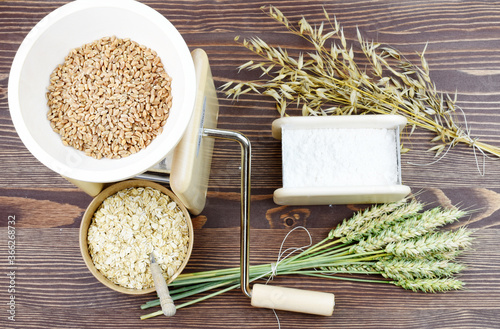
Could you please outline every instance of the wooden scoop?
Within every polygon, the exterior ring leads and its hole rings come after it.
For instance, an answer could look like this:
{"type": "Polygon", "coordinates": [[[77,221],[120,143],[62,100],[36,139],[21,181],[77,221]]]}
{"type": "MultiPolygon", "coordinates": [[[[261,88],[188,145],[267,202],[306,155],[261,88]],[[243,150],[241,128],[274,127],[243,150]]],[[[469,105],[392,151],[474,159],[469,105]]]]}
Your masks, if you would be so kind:
{"type": "Polygon", "coordinates": [[[176,312],[176,308],[172,299],[169,293],[169,290],[161,269],[154,256],[153,251],[150,255],[150,267],[155,287],[160,300],[160,304],[163,312],[165,316],[173,316],[176,312]]]}

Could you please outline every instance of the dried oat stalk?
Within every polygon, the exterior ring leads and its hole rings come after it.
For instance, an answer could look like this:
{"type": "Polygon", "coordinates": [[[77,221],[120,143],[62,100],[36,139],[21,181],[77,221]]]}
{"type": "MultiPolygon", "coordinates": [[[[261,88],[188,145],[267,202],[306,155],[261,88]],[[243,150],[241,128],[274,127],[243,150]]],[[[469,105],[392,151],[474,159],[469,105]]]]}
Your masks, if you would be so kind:
{"type": "Polygon", "coordinates": [[[484,155],[491,154],[500,157],[500,148],[483,143],[472,137],[463,112],[456,104],[456,94],[452,96],[437,91],[436,87],[429,75],[429,66],[424,56],[425,48],[419,55],[420,65],[413,64],[400,52],[393,48],[373,42],[366,41],[358,30],[357,37],[361,50],[365,57],[362,64],[355,58],[353,46],[348,44],[342,28],[334,17],[332,20],[324,10],[326,21],[317,26],[311,26],[304,17],[296,24],[292,24],[276,7],[261,7],[266,14],[282,24],[292,33],[312,43],[313,49],[306,54],[302,53],[296,58],[291,57],[284,48],[270,46],[260,38],[255,37],[241,41],[236,36],[235,40],[254,53],[263,58],[261,62],[247,61],[238,69],[261,70],[266,79],[246,82],[229,82],[222,86],[227,96],[235,98],[252,91],[270,96],[275,99],[277,109],[282,116],[286,115],[287,108],[292,104],[302,109],[302,115],[344,115],[373,113],[380,114],[399,114],[405,116],[408,120],[412,133],[417,126],[434,132],[436,135],[431,142],[438,143],[428,150],[434,151],[436,156],[460,143],[465,143],[484,155]]]}

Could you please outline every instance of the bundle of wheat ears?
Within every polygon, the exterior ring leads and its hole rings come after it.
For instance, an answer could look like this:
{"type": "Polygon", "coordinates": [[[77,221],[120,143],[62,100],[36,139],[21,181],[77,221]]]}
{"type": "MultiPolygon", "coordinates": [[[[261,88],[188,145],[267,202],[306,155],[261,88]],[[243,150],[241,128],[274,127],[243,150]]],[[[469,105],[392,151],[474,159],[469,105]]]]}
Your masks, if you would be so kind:
{"type": "MultiPolygon", "coordinates": [[[[407,198],[398,202],[376,205],[358,212],[332,229],[324,239],[317,243],[303,248],[288,248],[295,250],[285,255],[280,251],[279,260],[272,264],[251,265],[249,271],[250,281],[264,280],[283,275],[303,275],[331,279],[373,283],[392,284],[408,290],[434,293],[462,289],[464,282],[455,277],[466,267],[458,258],[464,252],[472,247],[474,230],[462,226],[454,230],[443,230],[443,226],[456,222],[470,213],[454,207],[447,209],[436,207],[423,211],[425,205],[415,199],[407,198]]],[[[200,302],[240,287],[240,267],[181,274],[170,285],[170,293],[174,301],[194,296],[201,296],[176,305],[178,309],[200,302]]],[[[161,305],[157,298],[142,305],[141,309],[147,309],[161,305]]],[[[141,320],[163,314],[162,309],[142,316],[141,320]]]]}
{"type": "Polygon", "coordinates": [[[251,91],[268,95],[275,99],[278,111],[284,116],[290,104],[302,108],[302,115],[324,115],[379,114],[400,114],[407,118],[412,133],[417,126],[434,132],[436,135],[432,140],[435,144],[428,151],[434,151],[436,156],[460,143],[465,143],[485,156],[489,154],[500,157],[500,148],[479,141],[471,136],[464,113],[456,104],[456,92],[453,97],[437,91],[435,84],[429,76],[429,67],[424,56],[426,46],[419,55],[420,67],[411,62],[395,48],[364,40],[358,29],[357,36],[362,53],[366,56],[361,66],[355,59],[353,46],[348,44],[342,28],[335,18],[331,19],[325,9],[324,13],[326,21],[317,26],[311,26],[304,17],[295,24],[291,23],[278,8],[271,6],[260,8],[269,16],[282,24],[292,33],[312,43],[313,49],[306,54],[302,53],[296,58],[291,57],[285,49],[268,45],[264,40],[255,37],[241,41],[236,36],[235,40],[263,59],[259,62],[249,61],[240,66],[239,69],[262,70],[261,80],[242,82],[228,82],[221,87],[228,97],[236,98],[251,91]]]}

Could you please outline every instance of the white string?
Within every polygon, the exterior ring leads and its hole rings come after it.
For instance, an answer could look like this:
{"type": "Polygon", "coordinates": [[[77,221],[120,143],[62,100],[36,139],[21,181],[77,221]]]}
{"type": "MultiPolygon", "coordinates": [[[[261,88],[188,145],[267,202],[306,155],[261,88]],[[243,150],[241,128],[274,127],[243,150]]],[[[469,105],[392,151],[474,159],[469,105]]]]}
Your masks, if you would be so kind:
{"type": "Polygon", "coordinates": [[[275,310],[273,308],[272,310],[276,318],[278,325],[278,329],[281,329],[280,321],[278,316],[275,310]]]}
{"type": "Polygon", "coordinates": [[[419,164],[408,161],[407,164],[413,165],[416,166],[428,166],[434,164],[438,162],[443,158],[444,158],[453,145],[455,143],[451,142],[450,143],[448,147],[444,153],[437,159],[429,163],[419,164]]]}
{"type": "MultiPolygon", "coordinates": [[[[471,129],[468,125],[467,118],[464,111],[460,106],[455,107],[460,110],[462,114],[464,122],[465,128],[465,136],[461,136],[462,138],[470,140],[470,144],[473,148],[474,155],[477,169],[481,177],[485,175],[485,169],[486,159],[488,156],[481,148],[475,145],[477,141],[470,137],[471,129]],[[482,171],[481,170],[477,153],[476,152],[476,148],[483,156],[483,160],[482,171]]],[[[420,166],[426,166],[434,164],[444,158],[453,145],[455,145],[458,138],[454,138],[453,140],[449,142],[449,145],[445,152],[437,159],[429,163],[421,164],[414,163],[408,161],[407,163],[411,165],[420,166]]]]}
{"type": "Polygon", "coordinates": [[[473,150],[476,162],[476,166],[481,177],[485,175],[485,169],[486,157],[488,157],[483,150],[478,147],[475,145],[476,141],[477,140],[474,140],[470,137],[471,129],[468,127],[467,118],[462,108],[458,106],[457,108],[461,111],[464,119],[465,128],[466,132],[466,137],[472,142],[473,150]],[[476,149],[477,149],[482,153],[483,157],[483,168],[482,173],[479,165],[479,161],[476,153],[476,149]]]}
{"type": "Polygon", "coordinates": [[[293,254],[298,251],[303,251],[308,247],[312,246],[312,238],[310,233],[305,227],[301,226],[297,226],[288,232],[284,238],[280,247],[279,253],[276,262],[272,262],[271,265],[270,277],[266,283],[273,279],[277,274],[277,269],[279,264],[293,254]],[[308,234],[309,238],[309,244],[301,247],[289,247],[283,251],[284,244],[291,233],[298,229],[302,229],[308,234]]]}
{"type": "Polygon", "coordinates": [[[480,175],[483,176],[485,175],[485,167],[486,159],[487,155],[479,148],[478,148],[473,145],[474,146],[473,149],[476,160],[477,169],[478,169],[480,175]],[[476,153],[476,148],[483,154],[483,171],[480,170],[478,161],[476,153]]]}
{"type": "Polygon", "coordinates": [[[277,263],[275,262],[271,262],[271,277],[275,277],[277,274],[277,263]]]}
{"type": "MultiPolygon", "coordinates": [[[[276,276],[277,276],[277,272],[278,266],[281,262],[290,256],[294,253],[298,251],[303,251],[308,247],[312,246],[312,238],[310,233],[305,227],[301,226],[297,226],[288,232],[284,238],[281,244],[278,256],[276,262],[271,262],[271,271],[269,272],[270,276],[266,282],[266,284],[276,276]],[[285,242],[291,233],[298,229],[302,229],[305,230],[309,237],[309,244],[301,247],[292,247],[288,248],[283,251],[283,249],[285,242]]],[[[272,309],[277,321],[278,325],[278,329],[281,329],[281,326],[279,318],[275,310],[272,309]]]]}

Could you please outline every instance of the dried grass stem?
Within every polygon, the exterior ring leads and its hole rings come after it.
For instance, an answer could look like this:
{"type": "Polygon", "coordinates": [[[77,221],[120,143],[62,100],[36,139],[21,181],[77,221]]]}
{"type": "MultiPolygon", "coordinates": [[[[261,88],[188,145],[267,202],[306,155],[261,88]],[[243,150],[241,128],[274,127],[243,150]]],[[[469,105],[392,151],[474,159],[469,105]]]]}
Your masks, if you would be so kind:
{"type": "Polygon", "coordinates": [[[463,112],[456,104],[456,94],[452,97],[447,94],[438,92],[429,74],[429,66],[424,56],[427,45],[419,56],[420,66],[413,64],[400,52],[393,48],[373,42],[366,41],[358,29],[357,38],[362,52],[369,64],[362,70],[355,57],[353,46],[348,44],[342,27],[324,11],[326,21],[317,26],[312,26],[304,17],[293,25],[277,7],[269,6],[261,9],[269,16],[286,27],[288,31],[308,41],[314,47],[310,52],[298,54],[298,58],[291,57],[285,48],[271,46],[259,37],[248,38],[241,41],[236,37],[237,42],[262,58],[261,62],[249,61],[240,66],[239,70],[261,70],[263,79],[245,82],[228,82],[221,87],[227,95],[236,98],[249,92],[256,92],[270,96],[275,100],[278,112],[283,116],[287,115],[287,108],[292,104],[302,108],[302,115],[345,115],[370,113],[383,114],[399,114],[406,117],[411,128],[410,134],[418,127],[431,131],[437,135],[430,141],[437,144],[428,149],[437,155],[460,143],[465,143],[484,155],[489,154],[500,156],[500,148],[479,141],[472,137],[463,112]]]}

